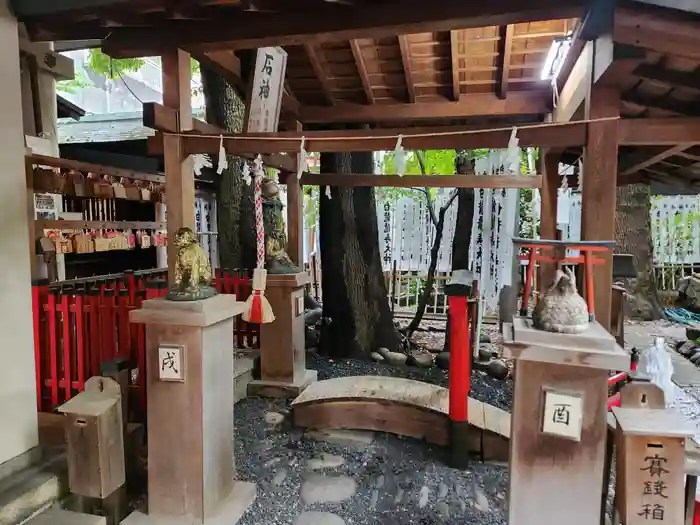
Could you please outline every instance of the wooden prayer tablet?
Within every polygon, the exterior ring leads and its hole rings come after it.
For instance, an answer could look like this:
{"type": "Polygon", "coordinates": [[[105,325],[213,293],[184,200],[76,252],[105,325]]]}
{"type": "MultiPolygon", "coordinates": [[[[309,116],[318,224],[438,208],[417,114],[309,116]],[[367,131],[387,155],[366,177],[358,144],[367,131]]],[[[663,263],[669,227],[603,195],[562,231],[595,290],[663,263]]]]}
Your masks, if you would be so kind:
{"type": "Polygon", "coordinates": [[[585,332],[578,334],[553,333],[533,328],[531,319],[517,316],[513,318],[512,333],[506,333],[506,325],[504,325],[504,334],[506,350],[505,356],[511,358],[531,361],[614,370],[628,370],[630,365],[630,357],[617,343],[613,337],[598,322],[593,322],[585,332]]]}
{"type": "Polygon", "coordinates": [[[655,436],[689,438],[694,436],[694,429],[683,418],[679,413],[672,409],[654,409],[634,408],[614,407],[613,412],[620,430],[627,436],[655,436]]]}

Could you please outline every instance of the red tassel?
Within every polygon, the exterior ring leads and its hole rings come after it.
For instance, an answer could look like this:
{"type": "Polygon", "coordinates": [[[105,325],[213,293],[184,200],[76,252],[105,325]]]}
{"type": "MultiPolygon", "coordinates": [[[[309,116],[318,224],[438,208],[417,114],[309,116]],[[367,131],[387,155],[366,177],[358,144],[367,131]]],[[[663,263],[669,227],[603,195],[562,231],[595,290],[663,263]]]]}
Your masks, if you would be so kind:
{"type": "Polygon", "coordinates": [[[259,291],[254,291],[253,299],[251,306],[250,318],[249,323],[256,323],[260,324],[262,321],[262,305],[260,293],[259,291]]]}

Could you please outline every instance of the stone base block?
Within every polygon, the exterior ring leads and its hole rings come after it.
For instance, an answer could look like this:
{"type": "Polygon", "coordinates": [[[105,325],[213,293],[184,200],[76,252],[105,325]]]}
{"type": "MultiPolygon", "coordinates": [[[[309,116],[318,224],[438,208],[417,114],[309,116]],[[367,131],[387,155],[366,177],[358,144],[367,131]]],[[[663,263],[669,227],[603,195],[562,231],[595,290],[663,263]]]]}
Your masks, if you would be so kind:
{"type": "MultiPolygon", "coordinates": [[[[235,525],[242,517],[255,500],[257,493],[257,485],[254,483],[237,481],[230,495],[221,504],[218,510],[211,516],[205,519],[201,525],[235,525]]],[[[199,525],[192,517],[180,516],[150,515],[140,511],[135,511],[123,521],[121,525],[199,525]]]]}
{"type": "Polygon", "coordinates": [[[259,380],[252,381],[248,386],[248,396],[253,396],[269,398],[289,398],[296,397],[307,387],[318,380],[318,373],[314,370],[307,370],[303,379],[294,383],[286,383],[273,381],[259,380]]]}

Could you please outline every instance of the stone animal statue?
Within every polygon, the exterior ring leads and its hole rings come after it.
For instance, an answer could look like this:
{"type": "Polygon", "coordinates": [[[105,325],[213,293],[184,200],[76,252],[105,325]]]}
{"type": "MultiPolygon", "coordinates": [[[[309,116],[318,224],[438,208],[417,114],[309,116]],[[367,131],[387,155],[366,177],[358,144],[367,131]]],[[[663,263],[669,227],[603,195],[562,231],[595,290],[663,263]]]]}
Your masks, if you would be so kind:
{"type": "Polygon", "coordinates": [[[545,331],[570,334],[583,333],[589,326],[589,315],[586,301],[577,293],[575,276],[568,267],[563,270],[558,270],[553,283],[550,287],[540,298],[533,311],[532,318],[534,327],[545,331]]]}
{"type": "Polygon", "coordinates": [[[189,228],[179,228],[172,241],[177,248],[177,255],[174,276],[174,283],[166,297],[171,300],[191,301],[202,299],[216,295],[216,290],[211,287],[212,269],[204,249],[198,244],[195,232],[189,228]]]}

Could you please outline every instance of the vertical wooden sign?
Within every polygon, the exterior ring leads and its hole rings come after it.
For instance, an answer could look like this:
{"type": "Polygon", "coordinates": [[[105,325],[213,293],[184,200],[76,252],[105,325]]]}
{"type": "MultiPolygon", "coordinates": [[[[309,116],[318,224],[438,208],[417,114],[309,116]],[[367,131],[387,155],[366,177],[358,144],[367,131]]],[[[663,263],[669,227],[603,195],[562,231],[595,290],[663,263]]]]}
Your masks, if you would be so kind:
{"type": "Polygon", "coordinates": [[[286,72],[287,54],[285,50],[280,47],[266,47],[257,49],[257,54],[251,87],[246,108],[246,132],[277,132],[281,108],[284,81],[286,72]]]}

